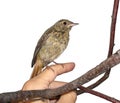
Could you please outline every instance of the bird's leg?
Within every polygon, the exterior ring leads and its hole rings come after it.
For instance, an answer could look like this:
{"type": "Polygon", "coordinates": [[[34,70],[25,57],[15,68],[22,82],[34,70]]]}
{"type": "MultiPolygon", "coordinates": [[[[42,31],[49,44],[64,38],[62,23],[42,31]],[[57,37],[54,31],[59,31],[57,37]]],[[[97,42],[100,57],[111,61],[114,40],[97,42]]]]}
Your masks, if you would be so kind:
{"type": "Polygon", "coordinates": [[[52,61],[53,63],[57,65],[61,65],[62,67],[63,69],[64,67],[65,66],[61,63],[58,63],[54,61],[52,61]]]}
{"type": "Polygon", "coordinates": [[[53,71],[54,72],[55,72],[54,69],[50,66],[46,66],[46,69],[49,69],[53,71]]]}
{"type": "Polygon", "coordinates": [[[51,61],[55,64],[61,64],[54,61],[51,61]]]}

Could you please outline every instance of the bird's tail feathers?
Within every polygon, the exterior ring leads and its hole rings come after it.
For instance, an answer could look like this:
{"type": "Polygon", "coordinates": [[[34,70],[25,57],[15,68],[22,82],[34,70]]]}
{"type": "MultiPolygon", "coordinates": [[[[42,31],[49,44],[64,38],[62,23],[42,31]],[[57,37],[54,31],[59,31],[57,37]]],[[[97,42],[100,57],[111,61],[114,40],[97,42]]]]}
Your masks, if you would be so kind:
{"type": "Polygon", "coordinates": [[[43,66],[41,60],[37,60],[34,66],[34,68],[31,75],[30,79],[38,75],[42,70],[43,66]]]}

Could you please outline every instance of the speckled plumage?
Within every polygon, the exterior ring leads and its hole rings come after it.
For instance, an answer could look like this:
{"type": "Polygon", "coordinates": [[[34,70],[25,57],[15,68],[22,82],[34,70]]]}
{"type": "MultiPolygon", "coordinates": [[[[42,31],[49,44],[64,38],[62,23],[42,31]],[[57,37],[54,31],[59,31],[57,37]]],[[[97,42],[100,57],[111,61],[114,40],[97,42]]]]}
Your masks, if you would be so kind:
{"type": "Polygon", "coordinates": [[[69,40],[69,31],[71,30],[72,26],[77,25],[77,23],[74,23],[68,20],[64,19],[57,21],[53,26],[52,26],[48,29],[47,29],[39,40],[35,49],[33,57],[31,66],[33,67],[34,65],[34,69],[32,74],[31,77],[32,78],[41,72],[42,68],[51,62],[59,56],[66,48],[68,44],[69,40]]]}

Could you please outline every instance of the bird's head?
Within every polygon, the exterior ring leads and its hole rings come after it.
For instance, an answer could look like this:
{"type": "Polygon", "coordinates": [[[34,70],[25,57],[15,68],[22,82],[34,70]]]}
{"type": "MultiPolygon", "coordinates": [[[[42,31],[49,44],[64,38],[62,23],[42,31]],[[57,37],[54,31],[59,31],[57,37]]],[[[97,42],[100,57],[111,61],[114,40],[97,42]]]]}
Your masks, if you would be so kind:
{"type": "Polygon", "coordinates": [[[54,24],[54,28],[56,31],[67,32],[65,31],[70,31],[73,26],[78,25],[78,23],[74,23],[66,19],[61,19],[63,20],[60,20],[54,24]]]}

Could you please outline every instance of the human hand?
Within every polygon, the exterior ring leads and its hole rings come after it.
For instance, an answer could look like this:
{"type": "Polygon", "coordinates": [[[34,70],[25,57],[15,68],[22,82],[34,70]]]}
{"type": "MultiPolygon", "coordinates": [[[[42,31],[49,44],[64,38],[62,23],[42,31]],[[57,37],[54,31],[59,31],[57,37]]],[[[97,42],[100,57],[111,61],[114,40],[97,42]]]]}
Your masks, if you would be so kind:
{"type": "MultiPolygon", "coordinates": [[[[40,89],[55,88],[59,87],[67,83],[63,82],[57,81],[54,81],[57,76],[59,75],[70,71],[73,70],[73,69],[75,65],[74,63],[63,63],[65,64],[61,64],[53,65],[49,67],[48,67],[42,72],[37,76],[33,78],[32,79],[27,81],[24,85],[22,90],[36,90],[40,89]]],[[[51,101],[50,99],[49,103],[71,103],[75,103],[77,95],[76,94],[73,90],[72,92],[67,93],[61,96],[57,102],[55,101],[57,100],[52,101],[54,100],[51,101]]],[[[47,103],[44,101],[34,101],[36,102],[31,102],[34,103],[47,103]]]]}

